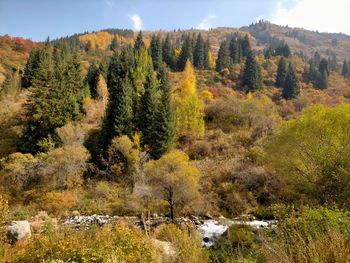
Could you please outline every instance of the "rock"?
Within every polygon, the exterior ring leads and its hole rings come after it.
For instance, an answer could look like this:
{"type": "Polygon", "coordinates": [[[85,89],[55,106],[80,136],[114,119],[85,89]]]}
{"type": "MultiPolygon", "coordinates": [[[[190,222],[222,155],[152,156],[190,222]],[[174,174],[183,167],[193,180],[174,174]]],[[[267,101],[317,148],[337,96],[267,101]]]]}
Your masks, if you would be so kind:
{"type": "Polygon", "coordinates": [[[205,220],[206,219],[211,220],[213,219],[213,216],[212,216],[208,213],[203,216],[205,220]]]}
{"type": "Polygon", "coordinates": [[[154,238],[153,242],[155,246],[156,247],[160,249],[165,256],[172,257],[176,255],[176,251],[174,250],[173,245],[169,242],[159,240],[155,239],[154,238]]]}
{"type": "Polygon", "coordinates": [[[31,237],[31,232],[30,223],[27,221],[13,221],[10,226],[9,225],[6,229],[6,236],[8,241],[12,244],[13,244],[20,240],[31,237]]]}

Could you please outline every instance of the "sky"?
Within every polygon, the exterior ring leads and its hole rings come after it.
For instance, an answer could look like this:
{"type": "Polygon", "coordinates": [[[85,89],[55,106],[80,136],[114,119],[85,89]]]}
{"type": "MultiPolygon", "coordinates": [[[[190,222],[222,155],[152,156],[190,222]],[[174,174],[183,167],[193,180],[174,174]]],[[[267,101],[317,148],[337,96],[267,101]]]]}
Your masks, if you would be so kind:
{"type": "Polygon", "coordinates": [[[350,20],[349,16],[350,0],[219,0],[0,0],[0,35],[8,34],[12,36],[19,36],[38,41],[45,40],[48,36],[52,39],[86,31],[95,31],[108,28],[125,28],[138,30],[167,30],[196,28],[205,30],[221,26],[228,27],[242,27],[261,19],[267,20],[273,23],[295,27],[301,27],[322,32],[340,32],[350,34],[350,20]]]}

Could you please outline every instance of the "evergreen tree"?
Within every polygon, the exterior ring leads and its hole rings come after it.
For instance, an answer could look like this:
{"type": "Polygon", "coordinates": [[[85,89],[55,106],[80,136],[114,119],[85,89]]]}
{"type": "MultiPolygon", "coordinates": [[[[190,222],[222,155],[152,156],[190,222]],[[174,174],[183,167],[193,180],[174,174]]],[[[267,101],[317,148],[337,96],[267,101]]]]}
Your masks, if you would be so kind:
{"type": "Polygon", "coordinates": [[[95,99],[97,94],[97,86],[99,79],[100,74],[100,70],[98,66],[97,66],[95,62],[93,62],[89,68],[86,78],[86,83],[88,84],[90,91],[90,93],[91,97],[95,99]]]}
{"type": "Polygon", "coordinates": [[[240,52],[239,41],[234,36],[230,42],[229,51],[230,49],[230,57],[233,65],[234,64],[238,64],[240,61],[240,52]]]}
{"type": "Polygon", "coordinates": [[[159,73],[160,89],[161,94],[160,99],[156,113],[154,126],[153,128],[155,132],[154,137],[151,144],[152,148],[152,154],[154,158],[159,159],[161,156],[169,151],[173,145],[175,133],[175,127],[174,112],[172,104],[171,92],[171,88],[169,83],[168,74],[165,68],[162,67],[159,73]]]}
{"type": "Polygon", "coordinates": [[[150,48],[153,65],[154,70],[158,71],[162,64],[163,59],[162,56],[162,47],[159,35],[153,35],[150,48]]]}
{"type": "Polygon", "coordinates": [[[174,69],[175,63],[175,50],[170,38],[170,35],[168,34],[163,44],[163,49],[162,47],[163,55],[162,53],[163,61],[172,69],[174,69]]]}
{"type": "Polygon", "coordinates": [[[206,50],[206,45],[202,37],[201,33],[199,33],[196,42],[194,52],[194,66],[198,69],[204,69],[205,67],[205,59],[207,48],[206,50]]]}
{"type": "Polygon", "coordinates": [[[182,46],[180,55],[179,56],[177,64],[177,68],[179,71],[183,71],[185,67],[187,60],[189,60],[192,64],[193,62],[193,43],[192,38],[191,36],[187,36],[184,41],[182,46]]]}
{"type": "Polygon", "coordinates": [[[248,53],[245,64],[244,70],[242,76],[242,85],[246,87],[248,92],[250,91],[253,92],[259,90],[262,86],[262,81],[261,70],[259,65],[256,60],[254,52],[251,49],[248,53]]]}
{"type": "Polygon", "coordinates": [[[282,56],[279,62],[276,79],[275,86],[280,88],[283,87],[285,82],[286,78],[288,72],[286,59],[282,56]]]}
{"type": "Polygon", "coordinates": [[[291,55],[291,51],[289,45],[282,42],[282,44],[276,48],[275,53],[276,56],[282,56],[286,58],[287,58],[291,55]]]}
{"type": "Polygon", "coordinates": [[[32,81],[38,68],[39,60],[39,51],[38,49],[34,49],[30,54],[30,55],[26,64],[22,78],[22,86],[25,88],[27,88],[31,86],[32,85],[32,81]]]}
{"type": "Polygon", "coordinates": [[[300,91],[299,86],[299,82],[297,78],[297,76],[294,65],[290,62],[288,67],[288,71],[285,82],[283,86],[282,95],[286,100],[289,100],[294,98],[298,95],[300,91]]]}
{"type": "Polygon", "coordinates": [[[110,46],[110,50],[114,52],[118,52],[117,51],[119,47],[119,45],[116,35],[114,35],[114,37],[112,41],[110,46]]]}
{"type": "Polygon", "coordinates": [[[153,72],[149,71],[146,77],[146,81],[144,86],[145,92],[141,99],[141,104],[140,106],[142,114],[142,118],[139,119],[139,129],[142,134],[142,144],[150,147],[151,152],[154,150],[152,146],[155,139],[155,135],[157,131],[155,130],[156,122],[156,117],[158,106],[157,87],[157,83],[154,76],[153,77],[153,72]]]}
{"type": "Polygon", "coordinates": [[[44,47],[38,52],[38,67],[32,81],[32,85],[34,89],[26,107],[28,121],[24,132],[19,144],[20,151],[35,153],[42,151],[46,151],[60,143],[55,133],[55,129],[64,125],[68,122],[77,120],[81,117],[84,92],[84,88],[83,81],[80,70],[80,59],[76,52],[71,53],[71,51],[63,46],[58,45],[53,49],[50,43],[46,43],[44,47]]]}
{"type": "Polygon", "coordinates": [[[143,36],[142,31],[140,31],[137,36],[136,41],[135,39],[134,50],[139,51],[144,48],[145,48],[145,44],[143,40],[143,36]]]}
{"type": "Polygon", "coordinates": [[[219,72],[226,68],[230,68],[230,52],[226,41],[223,41],[220,46],[220,48],[218,54],[218,58],[216,62],[216,70],[219,72]]]}
{"type": "Polygon", "coordinates": [[[324,58],[320,61],[319,68],[319,70],[321,74],[325,74],[329,75],[330,73],[328,61],[324,58]]]}
{"type": "Polygon", "coordinates": [[[244,39],[241,40],[241,45],[242,55],[243,57],[247,57],[250,51],[251,51],[251,47],[249,37],[248,35],[245,35],[244,39]]]}
{"type": "Polygon", "coordinates": [[[350,73],[349,66],[348,62],[345,60],[344,60],[342,68],[342,74],[344,77],[348,77],[350,73]]]}
{"type": "Polygon", "coordinates": [[[125,135],[132,136],[133,126],[133,90],[132,83],[130,79],[130,68],[133,63],[133,56],[130,48],[126,47],[122,51],[120,55],[115,54],[110,64],[107,83],[109,92],[109,102],[107,108],[102,130],[102,148],[106,151],[113,138],[125,135]]]}
{"type": "Polygon", "coordinates": [[[210,70],[208,69],[212,69],[215,65],[215,62],[213,58],[213,57],[209,40],[209,38],[208,38],[205,44],[204,64],[204,68],[210,70]]]}

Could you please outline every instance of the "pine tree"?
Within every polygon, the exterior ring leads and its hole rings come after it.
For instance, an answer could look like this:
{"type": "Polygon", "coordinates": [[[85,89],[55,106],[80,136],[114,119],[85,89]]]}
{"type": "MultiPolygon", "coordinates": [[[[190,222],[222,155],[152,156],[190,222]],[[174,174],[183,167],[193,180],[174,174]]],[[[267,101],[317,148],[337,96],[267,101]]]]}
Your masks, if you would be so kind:
{"type": "Polygon", "coordinates": [[[26,64],[22,78],[22,86],[25,88],[27,88],[31,86],[32,85],[32,81],[35,75],[36,71],[38,67],[39,61],[39,51],[38,49],[34,49],[30,54],[30,55],[26,64]]]}
{"type": "Polygon", "coordinates": [[[95,99],[97,94],[97,86],[99,79],[100,74],[100,70],[98,66],[97,66],[95,62],[93,62],[89,68],[86,78],[86,83],[88,84],[90,91],[90,93],[91,97],[95,99]]]}
{"type": "Polygon", "coordinates": [[[144,48],[145,48],[145,44],[143,40],[143,36],[142,31],[140,31],[137,36],[136,41],[135,39],[134,50],[139,51],[144,48]]]}
{"type": "Polygon", "coordinates": [[[349,66],[348,62],[345,60],[344,60],[342,68],[342,74],[344,77],[348,77],[350,73],[349,66]]]}
{"type": "Polygon", "coordinates": [[[174,69],[175,63],[175,50],[170,38],[170,35],[168,34],[163,44],[163,49],[162,47],[163,55],[162,53],[163,61],[172,69],[174,69]]]}
{"type": "Polygon", "coordinates": [[[275,86],[280,88],[283,87],[285,82],[286,78],[288,72],[287,63],[284,57],[282,56],[279,62],[276,79],[275,86]]]}
{"type": "Polygon", "coordinates": [[[194,52],[194,66],[198,69],[204,69],[205,65],[206,47],[206,45],[202,37],[201,33],[199,33],[196,42],[194,52]]]}
{"type": "Polygon", "coordinates": [[[182,46],[180,55],[179,56],[177,64],[177,68],[179,71],[183,71],[185,67],[187,60],[189,60],[192,64],[193,62],[193,43],[192,38],[191,36],[187,36],[184,41],[182,46]]]}
{"type": "Polygon", "coordinates": [[[299,81],[298,81],[294,65],[290,62],[288,67],[288,71],[285,82],[283,86],[282,95],[286,100],[289,100],[295,98],[299,93],[300,92],[299,87],[299,81]]]}
{"type": "Polygon", "coordinates": [[[230,57],[233,65],[234,64],[238,64],[240,61],[239,43],[237,39],[238,38],[233,37],[231,41],[230,42],[229,51],[230,49],[230,57]]]}
{"type": "Polygon", "coordinates": [[[102,130],[101,136],[103,149],[106,151],[113,138],[125,135],[132,136],[133,126],[133,90],[132,83],[130,79],[130,66],[133,62],[133,56],[130,48],[124,48],[119,56],[115,54],[110,64],[107,83],[110,95],[102,130]]]}
{"type": "Polygon", "coordinates": [[[171,88],[169,83],[168,74],[165,68],[162,67],[159,73],[160,91],[161,93],[157,111],[156,112],[155,123],[153,128],[155,132],[154,137],[151,144],[152,148],[152,154],[154,158],[159,159],[161,156],[169,151],[173,145],[175,133],[175,127],[174,112],[172,104],[171,92],[171,88]]]}
{"type": "Polygon", "coordinates": [[[158,71],[161,66],[163,61],[162,54],[162,47],[159,35],[153,35],[150,48],[153,65],[154,70],[158,71]]]}
{"type": "Polygon", "coordinates": [[[262,81],[261,70],[259,65],[256,60],[254,52],[251,49],[248,53],[246,60],[244,69],[242,77],[242,85],[246,87],[248,93],[250,91],[253,92],[259,90],[262,86],[262,81]]]}
{"type": "Polygon", "coordinates": [[[216,62],[216,71],[221,72],[223,69],[228,68],[226,69],[230,68],[230,54],[227,42],[225,41],[223,41],[220,46],[220,48],[218,54],[218,58],[216,62]]]}
{"type": "Polygon", "coordinates": [[[251,47],[249,37],[248,35],[245,35],[244,39],[241,40],[241,45],[242,55],[243,57],[247,57],[250,51],[251,51],[251,47]]]}

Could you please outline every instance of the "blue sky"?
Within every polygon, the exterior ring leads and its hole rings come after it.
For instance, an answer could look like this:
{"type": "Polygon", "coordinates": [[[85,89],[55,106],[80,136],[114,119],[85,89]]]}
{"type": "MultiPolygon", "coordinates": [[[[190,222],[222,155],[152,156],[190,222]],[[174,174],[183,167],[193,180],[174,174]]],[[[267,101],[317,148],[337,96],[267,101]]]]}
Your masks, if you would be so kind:
{"type": "Polygon", "coordinates": [[[165,29],[166,30],[196,28],[204,29],[221,26],[236,27],[243,26],[262,18],[284,25],[297,26],[315,30],[350,33],[350,23],[340,23],[339,18],[343,13],[345,18],[350,7],[350,0],[332,0],[330,5],[328,0],[202,0],[59,0],[0,0],[0,35],[7,34],[14,36],[20,36],[37,40],[43,40],[48,36],[54,38],[82,32],[110,28],[125,28],[149,30],[165,29]],[[323,13],[328,16],[324,19],[323,13]]]}

